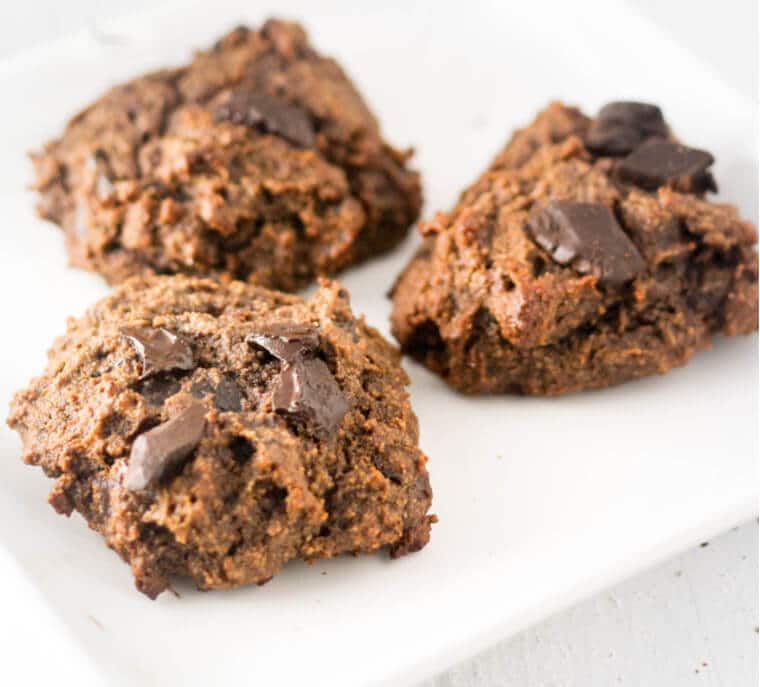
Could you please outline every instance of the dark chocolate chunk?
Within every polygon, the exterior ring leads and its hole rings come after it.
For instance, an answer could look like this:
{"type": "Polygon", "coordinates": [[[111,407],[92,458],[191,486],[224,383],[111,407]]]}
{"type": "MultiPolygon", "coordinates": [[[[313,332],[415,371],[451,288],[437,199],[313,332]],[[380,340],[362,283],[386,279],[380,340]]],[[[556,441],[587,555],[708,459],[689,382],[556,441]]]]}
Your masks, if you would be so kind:
{"type": "Polygon", "coordinates": [[[232,92],[226,103],[216,110],[216,121],[228,120],[238,124],[243,124],[253,128],[260,128],[267,132],[278,135],[299,147],[311,147],[314,143],[314,130],[310,119],[306,112],[300,108],[288,104],[277,98],[261,93],[257,93],[246,87],[242,87],[232,92]]]}
{"type": "Polygon", "coordinates": [[[217,410],[238,412],[242,410],[242,398],[241,393],[236,383],[227,377],[223,377],[216,387],[209,379],[203,379],[194,382],[190,387],[190,392],[196,399],[202,399],[207,396],[213,394],[213,402],[214,406],[217,410]]]}
{"type": "Polygon", "coordinates": [[[174,418],[138,436],[133,443],[130,455],[129,465],[125,483],[128,489],[135,491],[143,490],[149,485],[158,481],[164,476],[176,470],[192,452],[201,440],[205,427],[205,409],[202,404],[193,403],[174,418]]]}
{"type": "Polygon", "coordinates": [[[601,286],[619,286],[631,279],[644,269],[645,263],[636,247],[620,226],[611,210],[603,204],[563,201],[551,201],[528,221],[527,229],[536,243],[549,253],[554,261],[562,265],[570,265],[581,274],[593,274],[601,286]]]}
{"type": "Polygon", "coordinates": [[[238,412],[242,410],[242,399],[240,391],[236,383],[228,378],[223,378],[220,382],[216,389],[213,401],[215,407],[221,411],[227,411],[238,412]]]}
{"type": "Polygon", "coordinates": [[[170,397],[180,391],[181,385],[177,379],[170,375],[159,374],[145,378],[141,378],[134,386],[135,390],[145,397],[146,401],[152,405],[161,406],[170,397]]]}
{"type": "Polygon", "coordinates": [[[663,118],[660,108],[654,105],[644,103],[623,101],[610,103],[602,108],[588,130],[585,144],[595,154],[616,156],[627,154],[649,138],[667,138],[668,128],[663,118]]]}
{"type": "Polygon", "coordinates": [[[337,429],[348,407],[341,390],[326,364],[320,359],[312,357],[320,345],[317,329],[309,326],[282,323],[267,326],[263,331],[248,336],[248,341],[263,348],[285,364],[273,388],[272,400],[274,411],[287,414],[308,424],[320,434],[332,435],[337,429]]]}
{"type": "Polygon", "coordinates": [[[287,414],[310,425],[317,433],[329,436],[335,433],[349,407],[338,384],[324,361],[312,358],[307,359],[299,358],[291,365],[285,365],[273,389],[272,400],[274,411],[287,414]]]}
{"type": "Polygon", "coordinates": [[[207,379],[201,379],[201,380],[193,382],[189,390],[194,397],[198,399],[202,399],[206,396],[216,391],[212,383],[207,379]]]}
{"type": "Polygon", "coordinates": [[[717,186],[711,173],[707,170],[714,161],[713,156],[708,152],[661,140],[650,140],[640,146],[618,164],[617,170],[618,176],[622,181],[629,182],[647,190],[653,190],[666,185],[683,192],[701,193],[707,191],[717,191],[717,186]]]}
{"type": "Polygon", "coordinates": [[[248,342],[259,346],[283,362],[293,362],[299,357],[316,350],[319,346],[319,339],[316,329],[306,326],[285,323],[269,325],[263,331],[252,334],[247,337],[248,342]]]}
{"type": "Polygon", "coordinates": [[[162,328],[155,329],[149,328],[123,327],[120,332],[130,343],[142,361],[143,368],[141,379],[157,372],[177,369],[182,370],[189,370],[194,368],[193,352],[189,344],[179,337],[162,328]]]}

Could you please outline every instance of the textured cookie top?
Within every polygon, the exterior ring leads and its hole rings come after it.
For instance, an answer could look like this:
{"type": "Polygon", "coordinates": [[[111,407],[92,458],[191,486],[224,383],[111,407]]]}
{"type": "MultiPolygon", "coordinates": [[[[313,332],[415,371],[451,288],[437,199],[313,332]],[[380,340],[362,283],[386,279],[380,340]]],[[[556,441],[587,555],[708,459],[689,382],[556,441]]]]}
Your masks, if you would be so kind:
{"type": "Polygon", "coordinates": [[[335,283],[326,283],[309,301],[237,282],[224,286],[212,281],[178,276],[129,281],[68,326],[68,332],[54,343],[45,373],[14,398],[9,424],[23,435],[25,462],[39,465],[57,481],[49,500],[59,512],[79,511],[132,566],[139,588],[153,597],[167,586],[169,575],[189,575],[202,589],[266,581],[290,557],[314,558],[390,546],[395,556],[427,543],[431,494],[423,455],[418,448],[418,423],[410,408],[396,349],[351,313],[346,293],[335,283]]]}
{"type": "MultiPolygon", "coordinates": [[[[514,388],[534,392],[552,392],[585,386],[583,381],[541,379],[543,372],[536,353],[529,362],[522,352],[556,344],[556,356],[576,351],[576,340],[594,329],[609,329],[610,339],[640,326],[654,329],[671,314],[695,339],[712,332],[739,333],[757,328],[757,236],[753,225],[741,219],[733,206],[708,202],[703,193],[716,187],[709,169],[713,156],[675,141],[657,107],[638,103],[612,103],[591,120],[576,109],[553,103],[526,128],[518,131],[477,181],[464,191],[454,208],[421,225],[424,246],[396,283],[392,328],[406,349],[446,375],[459,364],[466,379],[450,380],[469,390],[514,388]],[[510,381],[505,360],[496,365],[491,352],[478,361],[467,358],[474,342],[488,331],[510,356],[516,367],[526,366],[510,381]],[[482,367],[480,383],[466,373],[467,368],[482,367]]],[[[602,372],[584,383],[597,386],[619,381],[623,373],[602,372]]],[[[576,358],[591,362],[588,350],[576,358]]],[[[643,365],[629,376],[645,374],[643,365]]],[[[673,365],[660,360],[660,370],[673,365]]]]}
{"type": "Polygon", "coordinates": [[[421,202],[418,176],[404,167],[410,153],[396,151],[382,140],[376,120],[337,63],[316,53],[299,25],[271,19],[258,32],[239,27],[220,40],[211,50],[198,53],[187,67],[153,73],[116,87],[71,120],[62,136],[34,154],[40,214],[63,226],[72,263],[101,272],[112,283],[134,274],[183,272],[203,276],[211,273],[291,290],[308,282],[316,274],[330,274],[364,257],[389,248],[402,238],[417,215],[421,202]]]}

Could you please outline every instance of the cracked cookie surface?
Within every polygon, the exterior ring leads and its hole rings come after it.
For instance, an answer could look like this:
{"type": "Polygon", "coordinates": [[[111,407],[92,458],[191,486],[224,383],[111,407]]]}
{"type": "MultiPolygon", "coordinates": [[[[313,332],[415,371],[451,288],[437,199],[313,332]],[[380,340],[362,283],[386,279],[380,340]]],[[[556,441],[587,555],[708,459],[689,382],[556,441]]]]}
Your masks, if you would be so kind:
{"type": "Polygon", "coordinates": [[[712,335],[748,333],[757,329],[758,277],[755,228],[730,205],[710,202],[703,195],[717,187],[709,169],[713,159],[709,153],[682,145],[672,136],[658,107],[640,103],[610,103],[592,120],[576,109],[554,102],[527,127],[517,131],[481,177],[463,193],[454,208],[419,226],[424,242],[393,288],[392,330],[404,350],[463,392],[508,392],[553,395],[588,388],[599,388],[667,370],[686,363],[697,350],[708,348],[712,335]]]}
{"type": "Polygon", "coordinates": [[[237,281],[224,285],[209,279],[178,276],[131,279],[70,324],[66,333],[53,344],[45,372],[14,397],[8,423],[22,435],[25,462],[39,466],[56,481],[48,500],[59,513],[78,512],[132,568],[137,587],[152,598],[168,587],[171,576],[189,576],[202,590],[266,582],[290,558],[310,559],[389,548],[393,557],[423,548],[429,537],[431,493],[424,455],[418,447],[418,425],[408,401],[398,351],[351,312],[346,292],[335,282],[325,282],[309,301],[237,281]]]}
{"type": "Polygon", "coordinates": [[[338,63],[315,52],[300,25],[271,19],[258,30],[239,28],[226,35],[209,51],[197,53],[188,66],[151,73],[112,89],[70,121],[62,135],[33,154],[39,214],[62,226],[71,263],[100,273],[112,284],[134,275],[181,273],[244,280],[288,291],[394,246],[404,237],[420,211],[421,195],[418,175],[406,167],[410,152],[395,150],[382,139],[377,122],[338,63]]]}

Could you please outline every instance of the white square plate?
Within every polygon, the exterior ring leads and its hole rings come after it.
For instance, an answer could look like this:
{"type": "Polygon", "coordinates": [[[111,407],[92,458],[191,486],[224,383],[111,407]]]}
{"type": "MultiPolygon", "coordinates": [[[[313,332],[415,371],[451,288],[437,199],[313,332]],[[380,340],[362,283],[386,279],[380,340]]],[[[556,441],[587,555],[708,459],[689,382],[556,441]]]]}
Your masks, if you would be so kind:
{"type": "MultiPolygon", "coordinates": [[[[608,390],[553,399],[461,397],[419,366],[407,361],[440,520],[425,551],[392,563],[384,555],[289,566],[266,587],[202,594],[184,586],[180,599],[166,593],[154,604],[134,591],[128,570],[76,516],[69,521],[56,515],[44,501],[49,482],[37,471],[19,464],[20,441],[4,426],[0,433],[0,557],[5,630],[19,626],[13,653],[29,647],[53,659],[31,666],[34,675],[76,674],[80,683],[157,685],[298,684],[345,686],[412,683],[574,601],[755,513],[757,494],[757,337],[721,341],[682,370],[608,390]],[[32,618],[34,634],[22,634],[32,618]]],[[[683,140],[714,152],[721,195],[756,220],[757,166],[753,109],[693,58],[621,4],[609,0],[584,6],[557,2],[443,4],[387,1],[374,8],[336,0],[317,4],[279,1],[274,12],[305,20],[316,46],[341,60],[376,110],[391,142],[417,146],[416,165],[423,171],[428,212],[449,206],[518,125],[525,123],[553,97],[594,110],[607,100],[629,98],[658,102],[683,140]]],[[[0,69],[0,194],[4,225],[0,238],[4,328],[1,355],[0,408],[6,408],[12,392],[44,367],[44,350],[63,329],[65,316],[79,313],[108,290],[98,277],[66,267],[60,232],[34,217],[32,196],[23,189],[32,177],[24,153],[60,131],[66,119],[107,86],[149,68],[183,62],[196,46],[207,46],[235,22],[258,22],[269,13],[246,3],[218,2],[134,19],[40,49],[0,69]]],[[[398,252],[344,274],[355,308],[386,333],[389,304],[384,295],[417,241],[413,237],[398,252]]]]}

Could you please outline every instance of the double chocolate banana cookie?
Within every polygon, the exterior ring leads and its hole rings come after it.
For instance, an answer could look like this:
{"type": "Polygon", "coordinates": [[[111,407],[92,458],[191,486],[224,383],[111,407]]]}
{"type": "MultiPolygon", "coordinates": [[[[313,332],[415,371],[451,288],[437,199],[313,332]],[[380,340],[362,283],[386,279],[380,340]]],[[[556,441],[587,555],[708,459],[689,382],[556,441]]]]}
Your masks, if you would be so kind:
{"type": "Polygon", "coordinates": [[[257,31],[239,27],[221,39],[211,50],[198,53],[188,66],[149,74],[114,88],[70,121],[62,136],[33,154],[40,214],[62,226],[72,264],[99,272],[112,284],[134,275],[179,273],[240,279],[289,291],[398,244],[418,215],[421,202],[419,177],[405,166],[410,153],[396,150],[382,140],[377,122],[344,72],[334,61],[315,52],[299,25],[270,19],[257,31]]]}
{"type": "Polygon", "coordinates": [[[673,137],[657,106],[622,101],[605,106],[594,120],[556,102],[526,128],[517,132],[484,174],[462,194],[455,208],[422,225],[423,245],[395,284],[392,328],[403,349],[463,391],[554,394],[609,385],[665,371],[687,362],[696,351],[708,347],[713,334],[737,335],[758,328],[758,275],[755,227],[740,218],[735,207],[707,201],[704,193],[716,190],[710,153],[683,145],[673,137]]]}
{"type": "Polygon", "coordinates": [[[129,280],[70,326],[50,351],[47,371],[14,397],[8,422],[23,438],[25,460],[56,480],[48,500],[58,512],[69,515],[75,509],[132,568],[138,589],[153,598],[168,587],[170,576],[188,576],[203,590],[267,582],[290,558],[315,559],[388,547],[393,558],[422,548],[429,539],[431,494],[425,457],[418,447],[418,425],[409,403],[397,350],[351,313],[347,295],[337,284],[326,282],[310,301],[236,281],[226,285],[210,280],[177,276],[129,280]]]}

